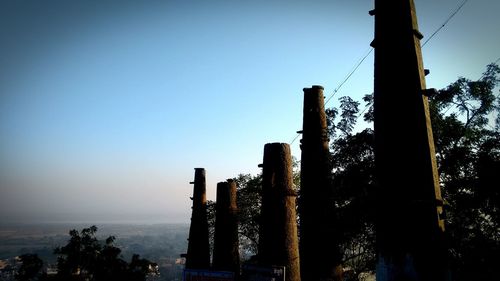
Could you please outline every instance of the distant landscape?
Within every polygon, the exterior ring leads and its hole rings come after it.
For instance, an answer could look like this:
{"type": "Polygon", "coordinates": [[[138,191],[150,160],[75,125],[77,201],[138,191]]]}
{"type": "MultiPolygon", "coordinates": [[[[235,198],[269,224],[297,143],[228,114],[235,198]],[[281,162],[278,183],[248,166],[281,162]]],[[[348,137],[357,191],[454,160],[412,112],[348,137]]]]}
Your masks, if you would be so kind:
{"type": "MultiPolygon", "coordinates": [[[[104,239],[110,236],[116,236],[116,246],[122,249],[122,256],[124,260],[130,260],[133,254],[138,254],[142,257],[158,264],[161,275],[153,280],[181,280],[184,262],[179,255],[187,251],[187,240],[189,228],[189,224],[95,224],[98,228],[97,235],[99,239],[104,239]]],[[[72,229],[80,230],[93,224],[83,224],[55,223],[53,224],[0,224],[0,260],[4,261],[0,271],[5,271],[5,265],[12,262],[14,257],[28,253],[37,254],[46,264],[55,264],[57,258],[53,253],[54,248],[65,245],[70,237],[68,233],[72,229]]]]}

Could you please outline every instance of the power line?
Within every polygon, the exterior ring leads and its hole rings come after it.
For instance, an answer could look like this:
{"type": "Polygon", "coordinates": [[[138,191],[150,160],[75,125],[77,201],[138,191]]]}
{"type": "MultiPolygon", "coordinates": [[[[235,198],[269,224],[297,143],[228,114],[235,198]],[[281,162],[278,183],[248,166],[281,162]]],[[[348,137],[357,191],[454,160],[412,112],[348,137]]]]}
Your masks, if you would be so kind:
{"type": "MultiPolygon", "coordinates": [[[[374,48],[370,47],[365,54],[358,62],[334,91],[325,101],[325,107],[333,97],[340,89],[351,77],[357,70],[369,55],[372,53],[373,49],[374,48]]],[[[462,8],[469,0],[464,0],[450,15],[443,23],[439,28],[435,30],[429,38],[422,44],[422,48],[442,29],[446,26],[446,25],[462,8]]],[[[300,135],[301,134],[297,134],[289,144],[293,144],[300,135]]],[[[359,119],[362,114],[367,108],[366,106],[365,108],[358,116],[359,119]]],[[[500,58],[495,61],[496,64],[500,59],[500,58]]]]}
{"type": "Polygon", "coordinates": [[[422,48],[423,47],[443,28],[444,28],[447,23],[455,16],[468,1],[469,0],[464,0],[455,10],[455,11],[450,14],[450,15],[438,29],[422,44],[422,48]]]}
{"type": "Polygon", "coordinates": [[[290,143],[290,145],[292,145],[300,135],[298,132],[297,134],[290,143]]]}
{"type": "MultiPolygon", "coordinates": [[[[464,0],[450,15],[443,23],[439,28],[435,30],[429,38],[422,44],[422,48],[438,33],[441,29],[445,27],[448,22],[456,15],[469,0],[464,0]]],[[[358,116],[358,120],[361,117],[364,112],[368,107],[367,105],[363,110],[358,116]]],[[[495,62],[495,65],[499,60],[500,62],[500,58],[498,58],[495,62]]]]}
{"type": "MultiPolygon", "coordinates": [[[[340,84],[334,91],[332,95],[325,101],[325,106],[330,100],[340,89],[349,79],[364,61],[373,50],[373,48],[370,48],[366,55],[362,57],[352,70],[340,84]]],[[[445,27],[448,22],[456,15],[469,0],[464,0],[450,15],[443,23],[439,28],[435,30],[432,34],[422,45],[423,48],[441,29],[445,27]]],[[[358,118],[362,116],[363,112],[368,108],[366,106],[365,108],[358,116],[358,118]]],[[[499,57],[495,62],[495,65],[499,60],[500,62],[500,58],[499,57]]]]}
{"type": "Polygon", "coordinates": [[[373,48],[371,46],[367,51],[366,53],[358,62],[353,68],[339,85],[328,98],[325,102],[325,105],[328,104],[328,103],[331,99],[350,78],[360,66],[364,61],[371,53],[373,50],[373,48]]]}
{"type": "MultiPolygon", "coordinates": [[[[364,61],[371,53],[374,49],[370,47],[366,54],[365,54],[353,68],[345,78],[339,85],[325,102],[325,106],[331,99],[340,89],[350,78],[360,66],[364,61]]],[[[450,15],[439,28],[435,30],[431,36],[422,44],[422,47],[424,47],[441,29],[445,27],[448,22],[456,15],[469,0],[464,0],[450,15]]],[[[495,62],[499,62],[500,58],[495,62]]]]}
{"type": "Polygon", "coordinates": [[[365,111],[369,108],[369,104],[367,105],[366,105],[364,109],[360,112],[357,118],[358,120],[360,118],[365,111]]]}
{"type": "MultiPolygon", "coordinates": [[[[326,105],[340,89],[351,77],[371,53],[374,49],[372,47],[368,47],[370,48],[365,52],[367,53],[360,58],[360,59],[342,81],[335,89],[331,95],[326,99],[324,104],[326,107],[326,105]]],[[[290,145],[293,144],[300,135],[299,132],[293,139],[290,143],[290,145]]]]}

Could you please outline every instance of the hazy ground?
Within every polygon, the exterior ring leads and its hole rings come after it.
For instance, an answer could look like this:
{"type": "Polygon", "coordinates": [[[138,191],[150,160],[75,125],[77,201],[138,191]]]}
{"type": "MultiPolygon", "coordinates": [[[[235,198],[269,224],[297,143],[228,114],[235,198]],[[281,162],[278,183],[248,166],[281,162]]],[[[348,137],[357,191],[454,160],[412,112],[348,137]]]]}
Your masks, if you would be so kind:
{"type": "MultiPolygon", "coordinates": [[[[176,264],[181,254],[187,252],[187,241],[189,228],[189,224],[151,224],[147,225],[133,224],[95,224],[98,228],[97,235],[100,240],[112,235],[116,237],[115,245],[122,250],[122,258],[129,261],[133,253],[159,264],[162,274],[162,280],[176,280],[182,269],[182,265],[176,264]]],[[[27,253],[35,253],[47,263],[56,263],[56,257],[53,253],[53,249],[66,244],[69,238],[69,230],[74,229],[80,230],[93,224],[62,224],[6,224],[0,225],[0,259],[9,259],[27,253]]]]}

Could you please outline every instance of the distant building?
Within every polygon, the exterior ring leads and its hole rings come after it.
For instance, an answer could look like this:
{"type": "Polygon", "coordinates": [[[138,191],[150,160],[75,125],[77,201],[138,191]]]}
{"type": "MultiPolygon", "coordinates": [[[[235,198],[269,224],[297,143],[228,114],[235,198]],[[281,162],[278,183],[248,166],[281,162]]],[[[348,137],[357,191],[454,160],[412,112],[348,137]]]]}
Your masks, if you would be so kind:
{"type": "Polygon", "coordinates": [[[56,275],[58,272],[57,265],[55,264],[49,264],[48,266],[47,264],[46,271],[47,275],[56,275]]]}
{"type": "Polygon", "coordinates": [[[19,266],[20,266],[20,261],[19,257],[15,257],[8,259],[0,260],[0,280],[5,281],[14,281],[15,279],[15,275],[19,266]]]}
{"type": "Polygon", "coordinates": [[[6,266],[7,267],[8,265],[8,261],[6,260],[0,260],[0,271],[4,270],[6,266]]]}

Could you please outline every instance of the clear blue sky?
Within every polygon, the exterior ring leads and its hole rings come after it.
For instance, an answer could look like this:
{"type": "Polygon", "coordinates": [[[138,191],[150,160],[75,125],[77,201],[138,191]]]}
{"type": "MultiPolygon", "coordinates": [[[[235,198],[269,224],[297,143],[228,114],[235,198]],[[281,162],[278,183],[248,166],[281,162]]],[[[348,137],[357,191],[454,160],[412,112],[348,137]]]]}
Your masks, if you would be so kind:
{"type": "MultiPolygon", "coordinates": [[[[326,95],[330,95],[368,49],[373,36],[373,18],[367,14],[373,7],[373,1],[239,1],[219,0],[155,1],[39,0],[12,1],[0,0],[0,222],[19,221],[84,221],[189,222],[194,167],[203,167],[207,170],[208,198],[214,200],[216,183],[243,173],[258,174],[264,144],[270,142],[290,142],[301,128],[302,88],[317,84],[324,86],[326,95]]],[[[424,65],[432,71],[427,78],[428,87],[442,88],[459,77],[479,78],[486,65],[500,57],[500,1],[470,0],[456,16],[423,49],[424,65]]],[[[463,0],[415,0],[421,33],[428,38],[463,0]]],[[[348,95],[358,100],[373,89],[373,53],[335,96],[348,95]]],[[[298,140],[292,147],[292,153],[300,159],[298,140]]],[[[337,105],[334,97],[327,106],[337,105]]]]}

